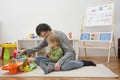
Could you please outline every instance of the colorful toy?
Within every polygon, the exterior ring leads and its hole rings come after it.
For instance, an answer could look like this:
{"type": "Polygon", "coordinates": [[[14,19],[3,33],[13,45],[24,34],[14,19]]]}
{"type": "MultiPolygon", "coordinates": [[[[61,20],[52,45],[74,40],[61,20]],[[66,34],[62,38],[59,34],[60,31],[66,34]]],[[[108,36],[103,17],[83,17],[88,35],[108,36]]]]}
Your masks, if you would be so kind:
{"type": "Polygon", "coordinates": [[[17,62],[15,63],[9,63],[8,66],[4,66],[3,65],[2,70],[9,70],[9,74],[13,74],[17,73],[18,68],[23,65],[23,62],[17,62]]]}
{"type": "Polygon", "coordinates": [[[9,74],[15,74],[23,72],[28,72],[33,70],[38,67],[37,66],[34,62],[29,62],[27,57],[25,56],[20,56],[12,60],[12,62],[7,65],[2,67],[2,70],[9,70],[9,74]]]}

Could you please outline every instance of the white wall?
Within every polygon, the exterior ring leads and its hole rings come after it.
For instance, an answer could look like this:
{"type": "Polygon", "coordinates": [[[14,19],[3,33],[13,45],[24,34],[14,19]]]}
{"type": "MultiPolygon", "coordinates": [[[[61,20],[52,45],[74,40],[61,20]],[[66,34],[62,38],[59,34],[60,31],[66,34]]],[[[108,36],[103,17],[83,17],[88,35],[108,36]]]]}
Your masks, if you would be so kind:
{"type": "MultiPolygon", "coordinates": [[[[19,39],[22,38],[27,37],[30,32],[35,33],[35,29],[38,24],[44,22],[49,24],[52,28],[57,30],[61,30],[67,34],[67,33],[72,32],[73,34],[73,38],[76,39],[78,38],[83,14],[85,13],[85,9],[89,6],[105,4],[114,2],[116,0],[0,0],[0,37],[0,43],[5,42],[16,42],[18,38],[19,39]]],[[[120,33],[117,28],[116,30],[116,34],[118,37],[120,33]]],[[[119,17],[119,22],[120,20],[120,15],[119,17]]],[[[120,3],[120,1],[118,0],[117,1],[120,3]]],[[[118,28],[118,23],[117,26],[118,28]]]]}
{"type": "Polygon", "coordinates": [[[115,33],[116,37],[119,37],[120,39],[120,30],[119,32],[120,28],[120,0],[116,0],[116,4],[115,8],[116,6],[115,11],[115,16],[116,14],[115,19],[116,17],[115,24],[115,33]]]}
{"type": "Polygon", "coordinates": [[[26,37],[29,33],[34,32],[35,32],[35,28],[39,23],[44,22],[50,24],[53,29],[63,30],[66,34],[67,33],[71,31],[73,32],[74,39],[75,38],[78,36],[81,20],[86,8],[87,7],[91,5],[104,4],[113,2],[115,0],[0,0],[0,18],[1,36],[1,42],[11,42],[15,41],[20,38],[26,37]]]}

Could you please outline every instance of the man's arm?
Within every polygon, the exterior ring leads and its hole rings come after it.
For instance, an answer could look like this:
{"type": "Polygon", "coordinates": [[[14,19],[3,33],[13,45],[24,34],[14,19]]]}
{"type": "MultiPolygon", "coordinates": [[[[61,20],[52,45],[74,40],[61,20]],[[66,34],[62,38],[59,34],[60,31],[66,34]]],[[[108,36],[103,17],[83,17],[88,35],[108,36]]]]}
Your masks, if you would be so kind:
{"type": "Polygon", "coordinates": [[[24,53],[29,54],[34,53],[47,46],[48,45],[45,39],[41,41],[40,40],[40,44],[39,42],[38,45],[34,47],[25,49],[22,53],[23,55],[24,53]]]}
{"type": "Polygon", "coordinates": [[[72,45],[70,41],[66,35],[66,34],[62,32],[58,32],[60,33],[58,34],[60,38],[60,43],[62,44],[60,44],[62,49],[64,53],[64,56],[58,61],[61,65],[62,64],[66,61],[68,61],[74,57],[75,55],[75,53],[72,45]]]}
{"type": "Polygon", "coordinates": [[[70,60],[71,59],[75,57],[75,53],[73,48],[70,42],[70,41],[66,35],[66,34],[60,31],[56,31],[56,34],[59,36],[60,40],[60,45],[64,53],[64,56],[60,59],[59,60],[54,66],[54,70],[60,70],[61,65],[65,62],[70,60]]]}

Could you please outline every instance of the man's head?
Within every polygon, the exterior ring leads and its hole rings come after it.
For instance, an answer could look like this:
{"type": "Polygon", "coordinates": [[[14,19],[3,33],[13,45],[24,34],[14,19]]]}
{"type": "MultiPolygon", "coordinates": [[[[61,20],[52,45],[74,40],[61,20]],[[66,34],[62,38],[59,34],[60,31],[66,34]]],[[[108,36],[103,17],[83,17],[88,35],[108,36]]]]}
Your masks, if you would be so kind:
{"type": "Polygon", "coordinates": [[[52,30],[50,26],[48,24],[42,23],[40,24],[36,27],[36,32],[38,36],[45,38],[47,36],[47,32],[48,32],[52,30]]]}

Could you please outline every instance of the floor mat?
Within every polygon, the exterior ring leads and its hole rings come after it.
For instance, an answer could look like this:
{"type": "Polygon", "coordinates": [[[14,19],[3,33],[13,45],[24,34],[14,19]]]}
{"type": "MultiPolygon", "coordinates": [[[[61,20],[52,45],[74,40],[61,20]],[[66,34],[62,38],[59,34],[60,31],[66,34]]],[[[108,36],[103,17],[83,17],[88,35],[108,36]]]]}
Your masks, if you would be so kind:
{"type": "Polygon", "coordinates": [[[31,77],[32,76],[37,77],[41,77],[39,76],[44,77],[119,77],[108,68],[102,64],[97,64],[97,66],[88,66],[77,69],[72,70],[68,71],[56,71],[55,73],[55,71],[46,75],[45,75],[43,70],[38,66],[37,69],[31,72],[29,72],[17,74],[12,75],[8,74],[8,71],[4,71],[0,69],[0,77],[31,77]]]}

